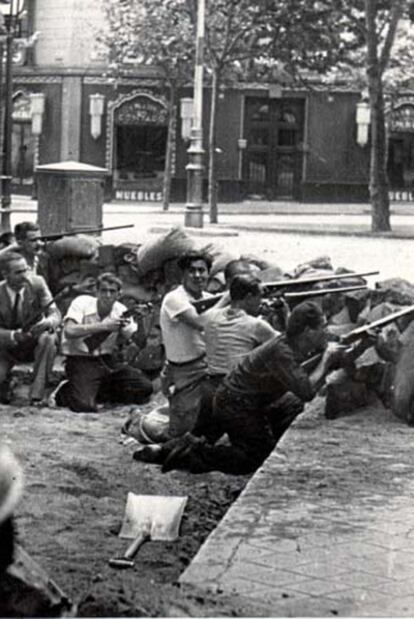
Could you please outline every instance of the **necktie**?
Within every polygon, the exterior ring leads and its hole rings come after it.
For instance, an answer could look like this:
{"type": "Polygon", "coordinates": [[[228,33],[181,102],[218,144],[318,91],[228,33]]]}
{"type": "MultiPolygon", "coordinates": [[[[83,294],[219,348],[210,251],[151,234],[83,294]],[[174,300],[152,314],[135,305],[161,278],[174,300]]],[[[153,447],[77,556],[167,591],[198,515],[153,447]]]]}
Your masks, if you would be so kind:
{"type": "Polygon", "coordinates": [[[17,291],[16,293],[14,302],[12,310],[12,319],[11,321],[12,325],[12,329],[16,329],[19,325],[19,311],[20,307],[21,291],[17,291]]]}

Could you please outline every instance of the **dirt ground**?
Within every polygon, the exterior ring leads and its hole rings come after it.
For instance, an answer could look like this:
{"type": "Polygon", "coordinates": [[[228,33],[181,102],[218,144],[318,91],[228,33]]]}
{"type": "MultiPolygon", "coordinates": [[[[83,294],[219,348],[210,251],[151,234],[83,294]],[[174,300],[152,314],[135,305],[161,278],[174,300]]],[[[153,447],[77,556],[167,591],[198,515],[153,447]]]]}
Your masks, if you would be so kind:
{"type": "Polygon", "coordinates": [[[10,445],[23,464],[26,478],[24,495],[17,512],[17,523],[20,543],[40,564],[77,605],[79,616],[210,616],[238,614],[233,605],[222,599],[193,597],[180,591],[177,579],[244,487],[249,478],[229,476],[219,473],[193,475],[177,471],[162,475],[160,467],[133,461],[132,454],[136,446],[126,444],[121,429],[131,407],[104,410],[97,414],[77,414],[64,409],[58,410],[22,406],[0,406],[2,436],[10,445]],[[177,542],[147,542],[139,551],[134,569],[117,571],[108,565],[108,559],[124,552],[129,542],[117,536],[122,521],[128,490],[138,494],[148,494],[189,496],[177,542]]]}

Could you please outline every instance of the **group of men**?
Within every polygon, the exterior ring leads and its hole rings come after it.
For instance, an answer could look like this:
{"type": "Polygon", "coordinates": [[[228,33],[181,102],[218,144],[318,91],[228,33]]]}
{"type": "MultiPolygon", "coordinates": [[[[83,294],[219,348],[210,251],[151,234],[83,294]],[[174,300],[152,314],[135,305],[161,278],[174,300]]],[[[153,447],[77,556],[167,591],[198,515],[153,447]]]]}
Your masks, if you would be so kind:
{"type": "Polygon", "coordinates": [[[122,281],[111,272],[101,274],[96,280],[96,294],[81,294],[73,300],[63,320],[45,278],[47,263],[41,252],[40,231],[37,225],[30,222],[24,222],[15,227],[15,241],[0,250],[0,268],[4,279],[0,284],[0,403],[10,403],[10,383],[11,369],[17,362],[34,361],[33,378],[30,388],[30,403],[34,405],[47,402],[52,405],[65,406],[76,412],[96,412],[99,400],[126,403],[139,403],[148,400],[153,390],[151,381],[139,370],[124,364],[115,363],[113,353],[120,339],[142,338],[137,323],[130,317],[125,317],[126,307],[118,301],[122,285],[122,281]],[[66,377],[52,393],[49,388],[53,385],[53,364],[60,344],[66,359],[65,367],[66,377]]]}
{"type": "Polygon", "coordinates": [[[209,257],[201,253],[189,253],[178,261],[183,275],[181,285],[166,295],[161,306],[161,327],[165,348],[164,389],[169,401],[170,440],[163,444],[143,446],[134,453],[134,460],[162,464],[162,471],[182,468],[198,473],[216,470],[234,474],[251,473],[262,463],[294,418],[303,410],[304,402],[311,400],[338,359],[339,347],[335,344],[327,344],[325,331],[326,321],[318,305],[307,301],[296,307],[289,317],[286,333],[282,334],[276,331],[258,315],[262,298],[261,286],[248,262],[236,261],[229,264],[225,272],[228,291],[212,309],[200,314],[193,305],[209,296],[206,290],[211,262],[209,257]],[[322,352],[320,361],[309,375],[300,365],[308,356],[322,352]]]}
{"type": "MultiPolygon", "coordinates": [[[[216,469],[231,473],[248,473],[256,469],[267,456],[294,418],[303,410],[304,402],[311,400],[338,357],[338,347],[326,342],[325,319],[318,305],[306,301],[291,311],[286,330],[282,335],[259,316],[263,291],[254,266],[242,260],[230,261],[225,271],[226,292],[212,308],[204,312],[197,311],[195,304],[210,297],[206,291],[212,259],[204,253],[190,252],[178,259],[183,283],[165,295],[161,306],[160,323],[166,359],[161,375],[162,388],[169,401],[169,439],[163,444],[142,447],[134,453],[135,460],[162,463],[164,472],[173,468],[186,468],[196,473],[216,469]],[[309,375],[301,366],[301,362],[316,352],[323,353],[317,366],[309,375]]],[[[34,369],[29,398],[32,404],[48,402],[49,406],[63,406],[77,412],[97,412],[100,401],[137,404],[147,401],[153,392],[153,383],[139,370],[114,359],[114,351],[121,339],[143,343],[142,329],[119,301],[122,283],[114,273],[103,273],[96,279],[96,294],[80,294],[74,298],[63,319],[46,282],[47,267],[40,250],[40,230],[36,224],[25,222],[15,228],[16,241],[0,251],[0,265],[4,279],[0,284],[4,293],[0,295],[0,402],[10,402],[9,384],[11,367],[21,361],[34,360],[34,369]],[[65,379],[50,393],[53,364],[59,345],[65,357],[65,379]]]]}

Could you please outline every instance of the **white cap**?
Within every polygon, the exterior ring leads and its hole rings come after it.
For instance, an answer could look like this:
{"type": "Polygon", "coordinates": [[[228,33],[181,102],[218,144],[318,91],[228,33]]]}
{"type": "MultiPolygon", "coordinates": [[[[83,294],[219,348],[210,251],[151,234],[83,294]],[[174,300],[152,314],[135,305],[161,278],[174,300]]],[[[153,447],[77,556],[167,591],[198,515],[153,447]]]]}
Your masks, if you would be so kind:
{"type": "Polygon", "coordinates": [[[7,445],[0,443],[0,524],[12,515],[21,496],[23,488],[23,472],[20,464],[12,452],[7,445]]]}

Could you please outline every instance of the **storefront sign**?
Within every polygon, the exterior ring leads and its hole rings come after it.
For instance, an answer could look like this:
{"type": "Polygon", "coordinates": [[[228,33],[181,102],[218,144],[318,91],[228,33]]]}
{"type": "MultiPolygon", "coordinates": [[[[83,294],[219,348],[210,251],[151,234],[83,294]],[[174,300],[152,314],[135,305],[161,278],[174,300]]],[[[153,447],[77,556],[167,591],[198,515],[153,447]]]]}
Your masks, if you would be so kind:
{"type": "Polygon", "coordinates": [[[389,197],[390,201],[401,202],[409,202],[414,201],[414,191],[410,190],[406,190],[402,189],[404,190],[393,190],[389,192],[389,197]]]}
{"type": "Polygon", "coordinates": [[[119,190],[115,190],[115,199],[119,200],[130,201],[151,201],[158,202],[162,201],[162,192],[150,191],[119,190]]]}

